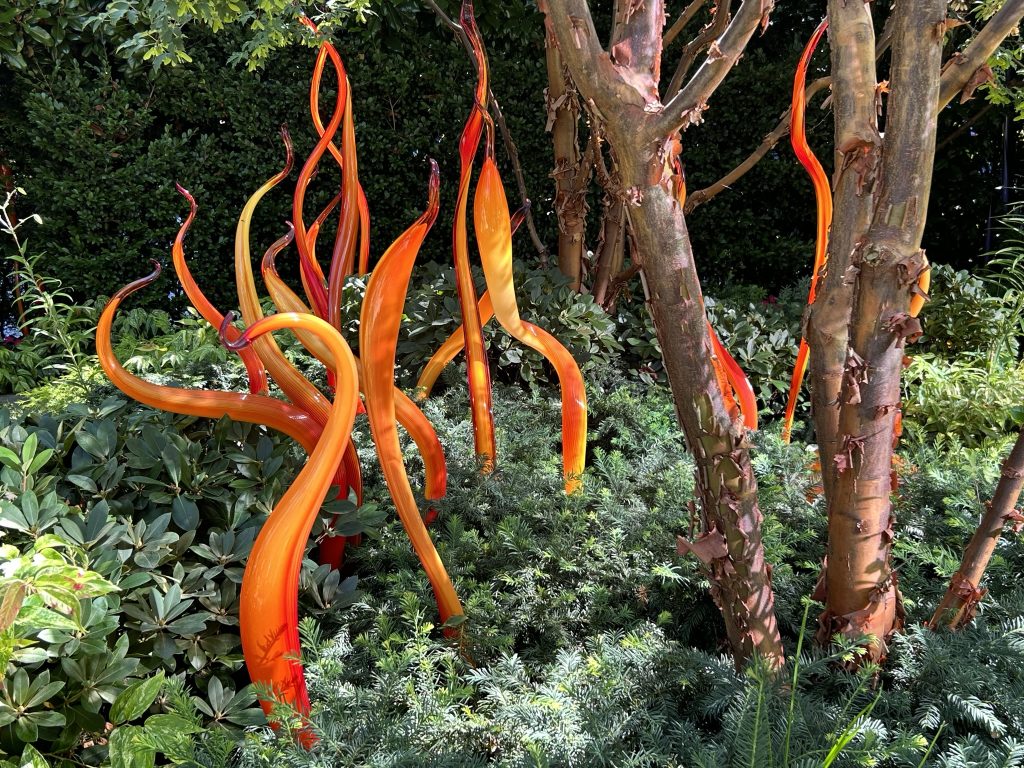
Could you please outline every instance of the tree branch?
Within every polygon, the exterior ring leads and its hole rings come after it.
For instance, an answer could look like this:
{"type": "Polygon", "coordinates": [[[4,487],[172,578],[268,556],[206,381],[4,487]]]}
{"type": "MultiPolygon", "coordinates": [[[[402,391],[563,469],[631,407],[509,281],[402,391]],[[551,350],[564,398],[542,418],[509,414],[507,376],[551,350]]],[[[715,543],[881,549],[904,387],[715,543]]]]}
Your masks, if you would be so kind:
{"type": "Polygon", "coordinates": [[[663,49],[668,47],[674,40],[685,28],[697,13],[705,4],[708,0],[692,0],[686,7],[680,16],[664,34],[662,43],[663,49]]]}
{"type": "Polygon", "coordinates": [[[719,37],[726,28],[730,20],[731,0],[719,0],[714,16],[713,21],[703,28],[699,34],[685,46],[671,80],[665,92],[666,96],[670,98],[676,95],[682,86],[684,77],[689,71],[701,51],[719,37]]]}
{"type": "Polygon", "coordinates": [[[1002,6],[989,20],[964,51],[954,54],[943,68],[940,84],[939,111],[948,105],[958,93],[962,91],[974,75],[985,63],[1002,42],[1013,30],[1024,16],[1024,0],[1007,0],[1002,6]]]}
{"type": "Polygon", "coordinates": [[[613,32],[609,47],[612,59],[617,66],[629,69],[623,76],[632,81],[640,91],[650,91],[651,99],[656,99],[660,70],[662,46],[662,31],[665,23],[664,0],[646,0],[642,3],[624,2],[617,10],[620,17],[613,20],[613,32]]]}
{"type": "MultiPolygon", "coordinates": [[[[773,7],[773,0],[743,0],[741,6],[721,37],[711,44],[708,56],[686,86],[673,96],[650,126],[650,140],[654,141],[701,121],[701,114],[707,107],[707,101],[738,59],[758,26],[767,22],[768,15],[773,7]]],[[[1024,0],[1012,0],[1019,3],[1024,0]]]]}
{"type": "MultiPolygon", "coordinates": [[[[521,165],[519,160],[517,148],[512,138],[499,103],[492,90],[489,90],[490,107],[500,131],[519,191],[521,204],[524,206],[529,202],[529,198],[521,165]]],[[[425,0],[426,4],[431,8],[440,20],[454,32],[470,55],[471,61],[475,62],[477,56],[463,27],[448,16],[437,4],[434,0],[425,0]]],[[[532,213],[532,206],[526,209],[526,224],[533,243],[540,257],[542,264],[547,264],[549,250],[539,236],[532,213]]]]}
{"type": "Polygon", "coordinates": [[[991,103],[987,103],[980,109],[968,118],[966,122],[941,141],[935,149],[935,153],[939,154],[947,147],[966,133],[977,124],[977,122],[991,111],[993,106],[991,103]]]}
{"type": "Polygon", "coordinates": [[[624,73],[629,72],[627,67],[616,67],[608,53],[601,46],[587,2],[583,0],[541,0],[540,7],[545,14],[547,28],[559,45],[560,53],[592,115],[601,123],[604,114],[619,113],[627,106],[645,108],[650,100],[642,91],[626,80],[624,73]]]}

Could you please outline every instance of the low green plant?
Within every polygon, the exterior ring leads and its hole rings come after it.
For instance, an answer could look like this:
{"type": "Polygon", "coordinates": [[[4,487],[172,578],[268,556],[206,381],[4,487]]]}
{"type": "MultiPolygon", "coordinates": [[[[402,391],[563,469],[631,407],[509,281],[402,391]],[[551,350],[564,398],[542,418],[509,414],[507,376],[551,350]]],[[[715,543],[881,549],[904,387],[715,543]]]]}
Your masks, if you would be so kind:
{"type": "Polygon", "coordinates": [[[96,323],[96,309],[91,303],[76,304],[62,287],[61,279],[42,274],[39,269],[43,254],[29,254],[27,242],[19,236],[19,229],[30,221],[41,223],[38,214],[19,222],[14,219],[12,202],[16,194],[25,194],[19,189],[7,193],[0,211],[0,232],[12,239],[16,251],[8,255],[16,293],[20,296],[25,309],[24,315],[19,318],[24,336],[17,345],[7,345],[0,359],[0,393],[21,392],[39,384],[44,378],[61,377],[78,389],[79,397],[88,393],[96,367],[88,354],[96,323]]]}

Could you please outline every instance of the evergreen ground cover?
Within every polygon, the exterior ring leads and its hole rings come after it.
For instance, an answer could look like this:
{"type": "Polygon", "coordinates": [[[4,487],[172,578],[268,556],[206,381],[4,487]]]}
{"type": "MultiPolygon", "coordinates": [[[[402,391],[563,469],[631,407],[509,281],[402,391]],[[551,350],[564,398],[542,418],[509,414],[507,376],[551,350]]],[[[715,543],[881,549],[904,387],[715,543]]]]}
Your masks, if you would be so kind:
{"type": "MultiPolygon", "coordinates": [[[[807,604],[824,550],[825,518],[805,445],[783,446],[772,426],[758,434],[757,469],[766,516],[765,535],[786,643],[792,649],[804,639],[793,689],[794,662],[775,678],[758,664],[737,675],[725,651],[723,626],[696,562],[675,554],[674,536],[689,531],[693,478],[666,392],[633,376],[595,375],[590,382],[591,444],[584,495],[570,499],[561,494],[557,402],[546,389],[499,384],[494,398],[502,461],[495,476],[480,478],[471,455],[469,410],[455,369],[425,406],[449,457],[449,490],[431,530],[468,611],[467,640],[461,650],[443,636],[428,585],[392,510],[362,423],[357,424],[368,496],[360,510],[341,504],[324,510],[343,513],[341,532],[364,532],[342,572],[330,573],[310,559],[304,567],[302,606],[305,659],[320,746],[308,754],[266,728],[241,664],[237,635],[237,584],[257,527],[301,464],[302,454],[285,440],[254,427],[183,418],[127,403],[104,385],[58,415],[6,415],[0,435],[3,446],[1,521],[5,544],[26,553],[50,535],[116,591],[87,597],[62,626],[16,624],[6,629],[8,695],[0,705],[0,747],[14,758],[39,750],[36,765],[638,765],[1015,765],[1020,760],[1024,601],[1017,584],[1024,552],[1015,537],[1006,540],[989,572],[989,594],[975,627],[954,635],[920,629],[957,564],[958,554],[995,479],[1006,437],[937,448],[921,429],[904,442],[896,558],[912,627],[895,641],[886,666],[844,673],[842,659],[857,651],[848,644],[826,654],[811,643],[816,608],[807,604]],[[150,697],[138,695],[141,684],[160,678],[150,697]]],[[[185,382],[238,377],[234,361],[216,362],[212,348],[206,362],[159,374],[185,382]]],[[[420,470],[414,447],[405,454],[416,487],[420,470]]],[[[173,347],[172,336],[152,343],[173,347]]]]}

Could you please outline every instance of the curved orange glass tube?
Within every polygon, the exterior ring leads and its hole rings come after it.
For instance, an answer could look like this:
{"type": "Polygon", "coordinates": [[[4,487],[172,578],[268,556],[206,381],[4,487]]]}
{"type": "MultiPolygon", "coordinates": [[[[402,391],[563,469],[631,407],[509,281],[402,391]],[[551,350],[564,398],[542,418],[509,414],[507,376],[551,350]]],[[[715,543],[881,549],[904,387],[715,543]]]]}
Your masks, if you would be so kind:
{"type": "MultiPolygon", "coordinates": [[[[419,450],[424,463],[425,475],[424,496],[431,501],[445,497],[447,485],[446,461],[443,448],[431,423],[411,399],[397,387],[393,387],[397,422],[407,431],[419,450]]],[[[263,260],[262,269],[265,284],[271,297],[279,311],[309,313],[309,309],[287,284],[278,275],[274,259],[276,252],[268,251],[263,260]]],[[[304,347],[330,370],[331,360],[329,351],[319,338],[299,330],[297,335],[304,347]]],[[[364,388],[365,373],[358,357],[356,362],[361,392],[364,388]]]]}
{"type": "MultiPolygon", "coordinates": [[[[742,416],[746,429],[757,429],[758,419],[756,399],[748,378],[719,339],[710,322],[707,320],[707,330],[712,349],[711,361],[716,379],[724,401],[733,419],[742,416]]],[[[673,186],[675,198],[680,207],[685,207],[687,191],[685,175],[681,164],[676,156],[671,163],[674,171],[673,186]]]]}
{"type": "MultiPolygon", "coordinates": [[[[369,209],[364,190],[358,180],[358,173],[353,166],[353,173],[357,195],[356,200],[359,228],[359,260],[358,264],[359,274],[364,274],[368,271],[369,251],[369,209]]],[[[355,157],[354,123],[350,129],[343,128],[343,150],[339,150],[333,142],[328,145],[328,149],[344,173],[345,162],[344,157],[346,151],[355,157]],[[345,139],[347,133],[349,137],[349,143],[346,148],[345,139]]],[[[325,131],[319,111],[319,81],[316,88],[311,91],[310,108],[312,119],[319,136],[323,136],[325,131]]],[[[302,17],[301,21],[313,31],[317,32],[317,26],[307,17],[302,17]]],[[[330,42],[325,40],[321,48],[335,50],[330,42]]],[[[339,81],[344,75],[344,70],[336,70],[339,81]]],[[[347,103],[346,109],[351,116],[351,104],[347,103]]],[[[336,60],[332,55],[332,61],[336,60]]]]}
{"type": "MultiPolygon", "coordinates": [[[[465,341],[464,330],[461,323],[429,360],[422,370],[415,389],[415,400],[420,403],[427,398],[444,368],[463,350],[465,341]]],[[[490,298],[489,291],[485,290],[480,297],[478,304],[478,312],[482,328],[493,318],[493,306],[490,298]]],[[[530,208],[530,202],[527,201],[513,214],[511,224],[512,233],[514,236],[530,208]]]]}
{"type": "Polygon", "coordinates": [[[328,321],[337,328],[341,328],[341,295],[345,279],[356,269],[356,256],[357,234],[360,220],[359,211],[359,191],[351,90],[348,86],[342,125],[342,196],[341,209],[328,280],[328,321]]]}
{"type": "MultiPolygon", "coordinates": [[[[183,243],[186,234],[195,218],[198,206],[192,195],[178,183],[175,188],[189,201],[190,212],[180,227],[172,247],[172,258],[177,276],[189,300],[202,317],[215,328],[220,328],[224,316],[209,301],[193,278],[185,260],[183,243]]],[[[261,361],[253,349],[244,349],[239,353],[247,371],[250,391],[255,394],[268,394],[268,385],[266,372],[261,361]]],[[[234,341],[241,335],[234,327],[229,327],[229,340],[234,341]]]]}
{"type": "MultiPolygon", "coordinates": [[[[320,137],[301,169],[293,197],[292,221],[294,226],[304,286],[311,303],[318,316],[325,317],[329,314],[328,295],[323,283],[324,273],[309,251],[309,239],[302,215],[305,196],[308,185],[323,155],[327,150],[342,121],[344,109],[348,95],[348,83],[340,58],[332,46],[322,44],[316,59],[310,89],[310,105],[318,105],[318,95],[324,66],[329,55],[338,74],[337,95],[334,111],[326,128],[320,133],[320,137]]],[[[315,26],[303,17],[304,22],[315,30],[315,26]]]]}
{"type": "Polygon", "coordinates": [[[115,293],[104,308],[97,326],[96,340],[97,356],[108,379],[123,392],[137,401],[155,408],[192,416],[219,419],[226,415],[235,420],[266,425],[294,439],[308,452],[312,452],[321,437],[321,426],[301,409],[277,399],[261,394],[186,389],[155,384],[135,376],[124,369],[114,352],[111,337],[112,325],[120,304],[131,294],[154,282],[161,273],[160,265],[154,262],[155,269],[153,273],[126,286],[115,293]]]}
{"type": "MultiPolygon", "coordinates": [[[[914,294],[911,298],[909,313],[911,317],[917,317],[924,306],[926,299],[924,295],[914,294]]],[[[930,288],[931,267],[927,265],[925,269],[918,278],[918,287],[922,294],[927,294],[930,288]]]]}
{"type": "Polygon", "coordinates": [[[384,475],[399,516],[432,586],[443,622],[463,614],[460,602],[421,517],[405,470],[396,424],[394,389],[394,370],[397,342],[410,276],[417,253],[438,212],[439,176],[436,163],[432,161],[429,204],[425,213],[388,248],[373,271],[368,283],[360,317],[360,348],[363,360],[365,400],[371,431],[384,475]]]}
{"type": "MultiPolygon", "coordinates": [[[[253,325],[264,317],[255,284],[250,253],[249,229],[253,214],[260,200],[275,186],[286,177],[291,165],[291,143],[286,141],[288,148],[288,162],[284,170],[270,179],[255,192],[245,204],[236,229],[235,246],[235,275],[241,313],[246,326],[253,325]]],[[[329,401],[287,360],[271,336],[259,336],[252,344],[270,375],[292,403],[306,411],[320,424],[326,424],[330,409],[329,401]]],[[[291,237],[290,232],[285,237],[285,245],[291,237]]]]}
{"type": "MultiPolygon", "coordinates": [[[[792,99],[790,136],[791,144],[798,159],[812,180],[816,199],[817,221],[815,252],[811,282],[808,299],[808,306],[814,302],[821,270],[826,261],[828,234],[832,219],[832,194],[827,175],[807,142],[805,116],[806,105],[805,84],[809,62],[820,40],[829,25],[825,18],[819,25],[808,42],[800,58],[794,79],[792,99]]],[[[797,401],[807,367],[809,350],[806,339],[801,338],[796,362],[791,379],[783,423],[782,440],[789,443],[797,401]]]]}
{"type": "Polygon", "coordinates": [[[496,455],[496,440],[492,409],[490,373],[482,333],[482,326],[469,258],[467,223],[468,196],[473,160],[479,146],[483,123],[482,109],[486,103],[488,91],[486,60],[473,15],[473,4],[468,0],[463,0],[460,21],[475,50],[478,78],[475,93],[475,105],[464,127],[459,146],[460,164],[460,175],[453,229],[453,248],[457,288],[460,302],[467,358],[468,389],[474,433],[474,447],[477,459],[484,474],[493,471],[496,455]]]}
{"type": "Polygon", "coordinates": [[[507,201],[499,172],[492,156],[488,153],[481,170],[474,198],[474,220],[477,243],[489,292],[497,320],[514,338],[542,354],[555,368],[560,384],[562,399],[563,470],[566,492],[570,493],[579,489],[585,462],[587,430],[587,403],[583,377],[574,358],[550,333],[521,319],[514,290],[512,267],[511,224],[507,201]]]}
{"type": "MultiPolygon", "coordinates": [[[[463,350],[465,343],[465,336],[464,327],[460,324],[438,349],[423,368],[417,382],[415,390],[415,398],[418,403],[428,398],[437,380],[444,369],[463,350]]],[[[478,315],[482,326],[486,325],[494,316],[494,311],[489,291],[485,290],[478,301],[478,315]]]]}
{"type": "MultiPolygon", "coordinates": [[[[300,569],[306,543],[318,511],[328,492],[344,446],[350,435],[356,413],[357,379],[353,355],[339,333],[323,320],[307,314],[281,313],[259,320],[242,334],[241,343],[249,343],[276,330],[297,329],[318,335],[330,349],[338,379],[338,388],[322,435],[308,460],[264,524],[249,556],[243,576],[240,601],[240,630],[246,666],[253,682],[268,686],[276,696],[292,705],[303,715],[309,712],[309,704],[301,662],[298,626],[298,593],[300,569]]],[[[311,735],[304,732],[299,737],[307,746],[313,742],[311,735]]],[[[262,700],[261,704],[268,713],[273,702],[262,700]]]]}
{"type": "Polygon", "coordinates": [[[749,380],[741,368],[722,343],[708,320],[707,329],[713,352],[712,361],[719,386],[729,409],[737,408],[747,429],[756,430],[758,425],[758,412],[755,394],[749,380]]]}
{"type": "MultiPolygon", "coordinates": [[[[338,468],[337,475],[338,497],[348,498],[350,490],[354,492],[357,505],[362,503],[362,481],[358,455],[353,441],[349,439],[345,446],[342,461],[338,468]]],[[[349,537],[328,536],[321,541],[319,547],[319,558],[321,563],[330,565],[334,569],[340,568],[343,560],[346,541],[357,545],[362,538],[357,535],[349,537]]],[[[263,264],[269,263],[273,266],[276,255],[288,245],[293,238],[294,231],[289,222],[287,233],[272,244],[264,255],[263,264]]],[[[292,331],[301,338],[313,338],[323,348],[323,359],[331,360],[329,349],[321,343],[318,337],[301,329],[296,329],[292,331]]],[[[311,314],[306,306],[300,302],[302,309],[277,307],[281,311],[298,311],[311,314]]],[[[330,370],[332,388],[336,384],[333,369],[330,370]]],[[[273,277],[277,277],[275,269],[273,277]]],[[[330,525],[334,525],[333,518],[330,525]]]]}

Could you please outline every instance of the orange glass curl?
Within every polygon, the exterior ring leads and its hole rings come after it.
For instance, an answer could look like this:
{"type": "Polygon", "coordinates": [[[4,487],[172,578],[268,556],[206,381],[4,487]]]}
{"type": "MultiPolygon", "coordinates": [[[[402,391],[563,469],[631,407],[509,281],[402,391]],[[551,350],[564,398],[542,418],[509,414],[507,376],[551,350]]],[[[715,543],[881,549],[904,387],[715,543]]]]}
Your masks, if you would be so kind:
{"type": "Polygon", "coordinates": [[[463,615],[461,604],[419,512],[405,469],[396,424],[394,389],[394,370],[397,342],[410,276],[417,253],[438,212],[439,175],[436,163],[431,161],[430,193],[427,211],[390,246],[377,264],[368,283],[360,317],[360,348],[364,365],[364,387],[367,414],[383,473],[400,518],[434,591],[442,621],[463,615]]]}
{"type": "Polygon", "coordinates": [[[476,236],[486,281],[496,317],[501,325],[516,339],[542,354],[555,367],[562,393],[563,468],[566,492],[574,492],[580,488],[586,453],[587,421],[587,404],[583,377],[573,356],[548,332],[521,319],[515,295],[512,270],[511,223],[504,189],[494,159],[488,154],[482,167],[474,198],[474,220],[476,236]]]}
{"type": "MultiPolygon", "coordinates": [[[[433,427],[423,413],[408,396],[397,387],[393,387],[397,421],[407,431],[419,450],[425,466],[425,481],[424,496],[431,501],[445,497],[447,484],[446,462],[442,446],[433,427]]],[[[270,295],[279,311],[310,312],[303,302],[278,275],[274,258],[277,252],[269,249],[262,263],[262,273],[270,295]]],[[[330,369],[330,353],[317,337],[305,333],[300,330],[296,334],[305,348],[330,369]]],[[[363,368],[358,357],[356,361],[361,392],[366,379],[363,368]]]]}
{"type": "Polygon", "coordinates": [[[756,430],[758,426],[758,412],[755,394],[749,380],[741,368],[722,343],[708,320],[707,325],[708,334],[712,347],[712,362],[717,380],[727,407],[730,411],[739,410],[731,414],[733,418],[741,416],[747,429],[756,430]]]}
{"type": "Polygon", "coordinates": [[[238,421],[263,424],[292,438],[308,452],[312,452],[321,437],[321,426],[301,409],[277,399],[261,394],[186,389],[155,384],[135,376],[124,369],[114,353],[111,337],[113,322],[120,304],[131,294],[153,283],[161,273],[160,265],[154,262],[154,272],[122,288],[111,297],[101,314],[97,327],[96,340],[97,356],[106,375],[115,386],[127,395],[144,404],[156,408],[186,415],[216,419],[227,416],[238,421]]]}
{"type": "MultiPolygon", "coordinates": [[[[418,403],[428,398],[437,380],[444,369],[464,348],[465,338],[463,326],[460,324],[429,360],[422,370],[416,385],[415,398],[418,403]]],[[[493,306],[490,298],[489,291],[485,290],[478,301],[478,312],[482,328],[486,325],[494,315],[493,306]]],[[[513,236],[524,220],[531,203],[527,201],[512,216],[511,227],[513,236]]]]}
{"type": "MultiPolygon", "coordinates": [[[[320,507],[328,492],[344,446],[351,432],[356,412],[357,382],[355,362],[351,351],[338,332],[323,320],[307,314],[281,313],[260,320],[243,332],[240,342],[246,345],[275,330],[294,329],[317,335],[329,349],[339,385],[323,433],[306,463],[264,524],[253,546],[243,576],[240,603],[240,626],[243,651],[251,679],[270,688],[276,697],[289,703],[304,715],[310,710],[301,662],[298,626],[298,591],[300,570],[306,542],[320,507]]],[[[313,741],[311,735],[302,732],[300,738],[308,747],[313,741]]],[[[264,699],[261,706],[269,713],[272,702],[264,699]]]]}
{"type": "MultiPolygon", "coordinates": [[[[711,345],[711,360],[716,380],[727,408],[733,419],[742,416],[746,429],[757,430],[758,418],[756,399],[748,378],[720,340],[711,323],[707,321],[708,338],[711,345]]],[[[685,174],[677,156],[672,163],[673,171],[673,186],[675,198],[680,207],[685,207],[687,192],[685,174]]]]}
{"type": "MultiPolygon", "coordinates": [[[[827,175],[807,142],[805,118],[806,102],[805,83],[809,62],[828,25],[826,18],[819,25],[808,42],[800,58],[794,79],[791,112],[791,125],[790,130],[791,144],[798,159],[812,180],[816,199],[817,225],[815,252],[808,304],[813,304],[820,274],[826,260],[829,230],[832,218],[832,194],[827,175]]],[[[808,342],[802,336],[799,346],[797,360],[792,374],[783,423],[782,440],[789,443],[797,401],[807,367],[809,352],[808,342]]]]}
{"type": "MultiPolygon", "coordinates": [[[[250,252],[249,229],[253,214],[260,200],[275,186],[286,177],[291,165],[291,146],[286,132],[282,131],[288,151],[288,161],[284,170],[270,179],[255,192],[245,204],[236,229],[235,246],[235,275],[240,307],[244,323],[252,325],[264,317],[255,284],[250,252]]],[[[326,424],[330,408],[329,402],[285,357],[271,336],[261,336],[254,341],[253,346],[269,373],[280,388],[293,403],[302,408],[321,424],[326,424]]],[[[286,238],[292,237],[290,231],[286,238]]]]}
{"type": "MultiPolygon", "coordinates": [[[[176,273],[190,301],[203,318],[215,328],[219,328],[224,316],[209,301],[193,278],[185,260],[184,251],[184,238],[196,215],[198,206],[192,195],[178,183],[175,188],[186,198],[190,206],[190,212],[180,227],[172,247],[172,258],[176,273]]],[[[267,375],[262,363],[254,350],[247,348],[239,352],[248,374],[250,391],[255,394],[266,394],[268,390],[267,375]]],[[[229,327],[229,340],[235,341],[241,334],[233,327],[229,327]]]]}

